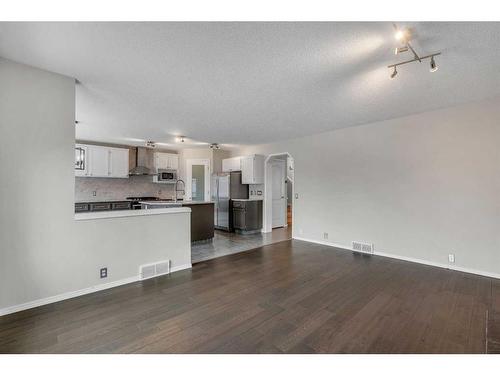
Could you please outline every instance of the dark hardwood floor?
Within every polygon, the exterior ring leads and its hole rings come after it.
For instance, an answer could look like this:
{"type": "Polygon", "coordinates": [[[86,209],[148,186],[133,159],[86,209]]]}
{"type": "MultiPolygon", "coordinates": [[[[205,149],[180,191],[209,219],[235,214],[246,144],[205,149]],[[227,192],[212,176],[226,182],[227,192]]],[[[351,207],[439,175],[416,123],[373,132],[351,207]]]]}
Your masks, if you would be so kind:
{"type": "Polygon", "coordinates": [[[199,263],[191,269],[167,276],[128,285],[6,316],[0,318],[0,352],[5,353],[471,353],[498,352],[500,348],[500,280],[493,279],[375,256],[356,255],[348,251],[297,241],[284,241],[249,251],[199,263]]]}

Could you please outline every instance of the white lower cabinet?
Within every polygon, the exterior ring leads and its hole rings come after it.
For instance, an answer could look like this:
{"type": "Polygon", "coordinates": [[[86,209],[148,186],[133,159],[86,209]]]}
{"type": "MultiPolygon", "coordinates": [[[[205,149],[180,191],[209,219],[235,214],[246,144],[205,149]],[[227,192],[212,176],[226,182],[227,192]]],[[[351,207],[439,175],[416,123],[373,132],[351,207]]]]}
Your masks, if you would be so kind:
{"type": "Polygon", "coordinates": [[[87,145],[77,144],[75,147],[75,176],[84,177],[95,177],[118,178],[128,178],[129,166],[129,150],[124,148],[117,148],[93,145],[87,145]]]}

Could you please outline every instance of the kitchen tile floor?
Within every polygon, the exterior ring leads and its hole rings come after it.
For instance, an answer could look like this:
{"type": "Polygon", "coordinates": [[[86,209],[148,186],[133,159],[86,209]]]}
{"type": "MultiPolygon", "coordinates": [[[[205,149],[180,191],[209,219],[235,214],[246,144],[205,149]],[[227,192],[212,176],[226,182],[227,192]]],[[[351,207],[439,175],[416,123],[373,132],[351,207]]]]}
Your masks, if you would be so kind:
{"type": "Polygon", "coordinates": [[[265,245],[275,243],[286,240],[291,239],[292,235],[292,229],[290,225],[287,227],[274,229],[271,233],[260,233],[248,235],[244,235],[216,230],[212,242],[193,244],[191,250],[192,264],[199,262],[223,256],[237,253],[253,249],[265,245]]]}

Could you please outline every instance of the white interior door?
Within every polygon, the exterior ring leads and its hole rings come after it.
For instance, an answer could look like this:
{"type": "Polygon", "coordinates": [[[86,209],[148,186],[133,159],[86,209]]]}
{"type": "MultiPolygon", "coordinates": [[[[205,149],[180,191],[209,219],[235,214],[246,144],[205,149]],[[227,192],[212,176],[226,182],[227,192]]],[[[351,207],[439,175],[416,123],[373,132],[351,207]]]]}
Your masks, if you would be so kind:
{"type": "Polygon", "coordinates": [[[272,228],[282,227],[286,225],[286,199],[285,176],[286,178],[285,169],[285,161],[276,161],[271,164],[272,178],[272,228]]]}

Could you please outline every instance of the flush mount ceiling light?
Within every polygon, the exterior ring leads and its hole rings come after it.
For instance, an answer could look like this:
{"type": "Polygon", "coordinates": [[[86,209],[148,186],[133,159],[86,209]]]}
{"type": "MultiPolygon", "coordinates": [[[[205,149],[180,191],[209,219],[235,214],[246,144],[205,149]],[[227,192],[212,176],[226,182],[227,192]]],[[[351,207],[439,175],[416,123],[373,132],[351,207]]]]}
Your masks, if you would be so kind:
{"type": "Polygon", "coordinates": [[[421,62],[426,59],[430,59],[430,72],[435,72],[438,68],[436,63],[434,57],[440,55],[440,52],[431,54],[424,56],[419,56],[409,42],[412,37],[411,31],[407,28],[403,29],[399,29],[396,24],[393,24],[395,31],[395,38],[403,44],[401,47],[395,47],[395,55],[409,51],[413,53],[414,57],[413,59],[393,64],[386,66],[390,69],[394,69],[390,75],[390,78],[393,79],[397,74],[396,67],[402,65],[414,62],[421,62]]]}

